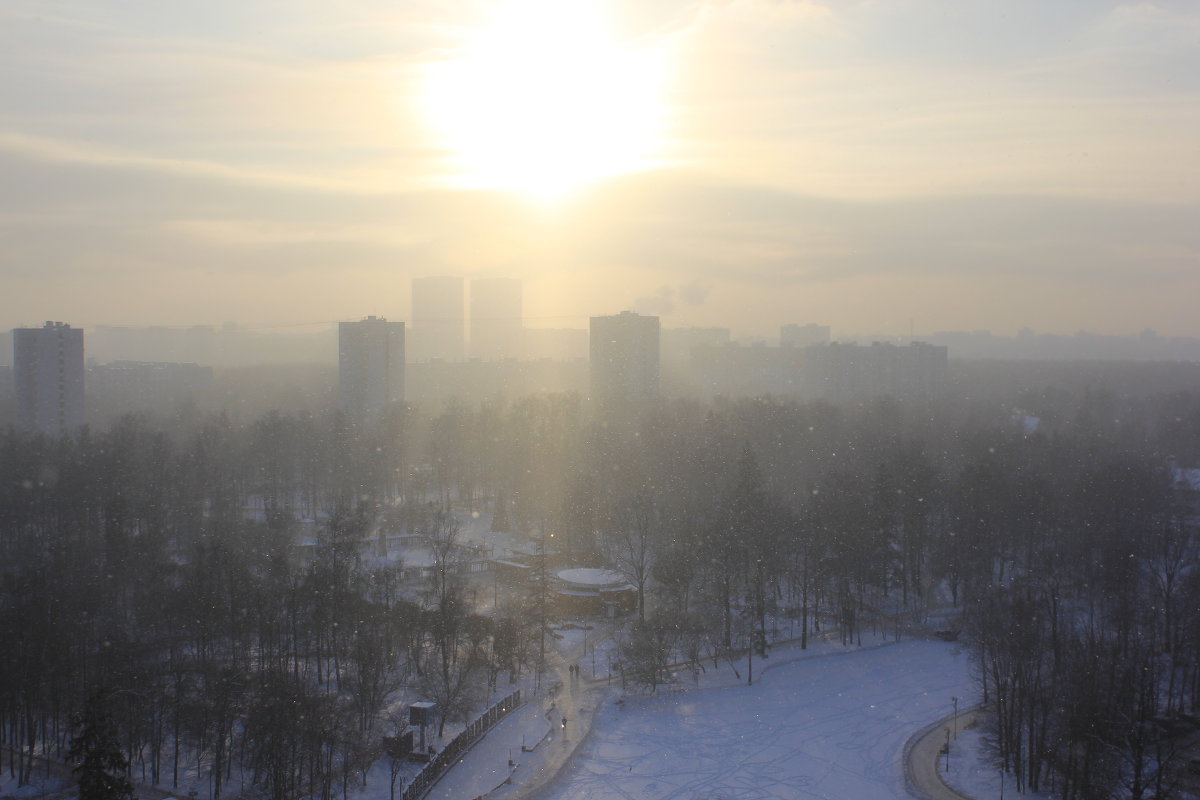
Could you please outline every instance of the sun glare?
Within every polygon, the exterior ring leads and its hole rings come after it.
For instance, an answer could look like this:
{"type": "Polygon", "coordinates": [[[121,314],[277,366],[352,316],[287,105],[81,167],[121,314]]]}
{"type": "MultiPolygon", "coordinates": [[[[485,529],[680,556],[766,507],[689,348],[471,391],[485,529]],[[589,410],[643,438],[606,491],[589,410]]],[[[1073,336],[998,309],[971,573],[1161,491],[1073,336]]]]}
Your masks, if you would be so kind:
{"type": "Polygon", "coordinates": [[[590,180],[639,170],[652,165],[662,138],[661,96],[665,60],[660,50],[623,45],[608,33],[600,4],[586,0],[518,0],[504,5],[486,27],[473,33],[456,56],[432,67],[426,87],[426,112],[440,144],[453,154],[456,184],[519,190],[546,199],[556,198],[590,180]]]}

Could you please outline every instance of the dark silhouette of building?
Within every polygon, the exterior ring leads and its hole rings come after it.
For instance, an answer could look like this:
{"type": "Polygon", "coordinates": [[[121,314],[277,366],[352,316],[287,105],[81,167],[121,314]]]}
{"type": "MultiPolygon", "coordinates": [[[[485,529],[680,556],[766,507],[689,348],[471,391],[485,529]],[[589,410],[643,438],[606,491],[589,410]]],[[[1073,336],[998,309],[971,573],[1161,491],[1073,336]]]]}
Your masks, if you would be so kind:
{"type": "Polygon", "coordinates": [[[42,328],[19,328],[13,330],[14,377],[16,401],[15,425],[19,431],[56,436],[67,435],[85,424],[84,330],[63,323],[47,321],[42,328]]]}
{"type": "Polygon", "coordinates": [[[358,322],[339,322],[339,408],[348,415],[357,418],[376,418],[389,403],[403,401],[405,388],[405,330],[403,322],[388,322],[385,318],[370,316],[358,322]]]}
{"type": "Polygon", "coordinates": [[[660,321],[658,316],[643,316],[626,310],[619,315],[592,317],[590,321],[589,347],[592,396],[601,401],[644,399],[658,395],[660,387],[660,321]]]}

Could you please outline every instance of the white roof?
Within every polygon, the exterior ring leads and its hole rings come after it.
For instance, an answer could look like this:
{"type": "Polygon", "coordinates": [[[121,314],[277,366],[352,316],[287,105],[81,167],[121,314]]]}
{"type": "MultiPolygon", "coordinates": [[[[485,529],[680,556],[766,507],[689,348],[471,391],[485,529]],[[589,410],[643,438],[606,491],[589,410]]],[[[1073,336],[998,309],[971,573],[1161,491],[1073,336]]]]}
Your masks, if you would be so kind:
{"type": "Polygon", "coordinates": [[[617,572],[612,570],[596,568],[572,568],[560,570],[556,573],[558,578],[564,582],[578,586],[607,587],[627,584],[624,576],[617,572]]]}

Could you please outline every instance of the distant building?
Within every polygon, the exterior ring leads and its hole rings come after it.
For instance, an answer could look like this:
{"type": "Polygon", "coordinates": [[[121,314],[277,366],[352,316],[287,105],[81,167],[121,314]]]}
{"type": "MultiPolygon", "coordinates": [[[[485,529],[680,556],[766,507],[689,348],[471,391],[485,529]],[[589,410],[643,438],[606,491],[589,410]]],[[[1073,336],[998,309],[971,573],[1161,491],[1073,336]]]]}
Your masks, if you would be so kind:
{"type": "Polygon", "coordinates": [[[813,324],[800,325],[796,324],[787,324],[780,327],[780,347],[807,347],[813,345],[830,343],[831,331],[830,327],[813,324]]]}
{"type": "Polygon", "coordinates": [[[459,361],[465,358],[465,305],[464,282],[461,277],[427,277],[414,279],[412,283],[412,340],[409,344],[411,357],[415,360],[428,360],[459,361]]]}
{"type": "Polygon", "coordinates": [[[590,319],[589,347],[592,396],[601,401],[644,399],[658,395],[660,387],[660,319],[656,316],[643,316],[626,310],[619,315],[594,317],[590,319]]]}
{"type": "MultiPolygon", "coordinates": [[[[12,369],[11,365],[0,365],[0,428],[7,427],[13,424],[13,420],[15,405],[12,369]]],[[[11,358],[11,347],[9,353],[11,358]]]]}
{"type": "Polygon", "coordinates": [[[339,322],[339,407],[345,414],[357,418],[376,418],[389,403],[403,401],[405,393],[405,330],[403,322],[388,322],[385,318],[370,316],[358,322],[339,322]]]}
{"type": "Polygon", "coordinates": [[[887,395],[903,399],[918,399],[932,396],[945,388],[948,363],[947,347],[915,342],[903,347],[877,341],[868,346],[834,342],[826,345],[814,345],[805,349],[802,373],[803,383],[808,393],[833,401],[843,401],[856,398],[887,395]]]}
{"type": "Polygon", "coordinates": [[[688,328],[664,328],[661,332],[661,356],[663,361],[686,361],[692,358],[698,348],[725,347],[731,342],[731,332],[729,328],[715,327],[690,327],[688,328]]]}
{"type": "Polygon", "coordinates": [[[745,346],[734,343],[727,343],[722,346],[699,346],[693,349],[691,358],[688,363],[691,391],[701,397],[710,398],[720,396],[734,397],[747,396],[794,396],[802,393],[803,385],[801,370],[805,359],[805,351],[797,348],[769,347],[760,343],[745,346]]]}
{"type": "Polygon", "coordinates": [[[101,424],[104,420],[132,412],[169,412],[186,403],[197,403],[207,398],[213,383],[213,367],[190,363],[121,361],[88,367],[87,375],[89,415],[95,424],[101,424]]]}
{"type": "Polygon", "coordinates": [[[13,329],[13,370],[16,400],[15,426],[18,430],[29,433],[40,433],[51,436],[64,436],[83,426],[85,422],[83,330],[58,322],[46,322],[43,328],[13,329]]]}
{"type": "Polygon", "coordinates": [[[524,357],[522,338],[523,324],[523,285],[519,279],[501,278],[474,279],[470,283],[470,350],[472,357],[487,360],[524,357]]]}

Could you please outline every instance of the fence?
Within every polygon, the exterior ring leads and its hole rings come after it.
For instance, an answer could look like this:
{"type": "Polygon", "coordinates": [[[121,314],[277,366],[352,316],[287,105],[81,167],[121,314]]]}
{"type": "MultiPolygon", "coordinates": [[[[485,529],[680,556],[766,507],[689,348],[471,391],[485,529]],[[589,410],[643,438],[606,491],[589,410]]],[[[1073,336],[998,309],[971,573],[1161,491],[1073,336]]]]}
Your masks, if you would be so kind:
{"type": "Polygon", "coordinates": [[[424,794],[452,764],[492,727],[521,704],[521,691],[517,690],[489,708],[486,712],[471,723],[432,759],[412,780],[401,794],[401,800],[416,800],[424,794]]]}

